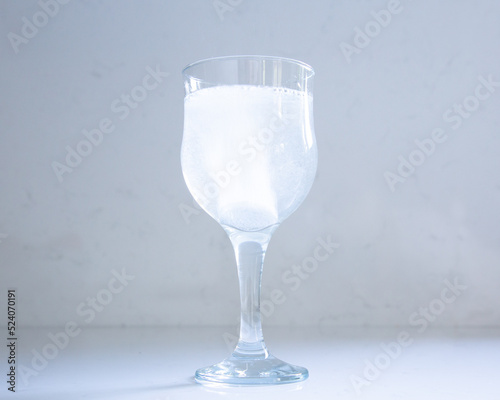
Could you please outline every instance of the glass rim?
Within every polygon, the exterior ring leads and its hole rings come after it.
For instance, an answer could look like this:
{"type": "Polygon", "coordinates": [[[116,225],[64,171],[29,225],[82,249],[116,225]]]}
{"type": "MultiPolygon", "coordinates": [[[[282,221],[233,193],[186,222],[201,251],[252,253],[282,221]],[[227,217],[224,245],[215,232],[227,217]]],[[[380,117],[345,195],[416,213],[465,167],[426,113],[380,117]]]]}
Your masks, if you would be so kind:
{"type": "Polygon", "coordinates": [[[295,59],[277,56],[251,55],[231,55],[229,56],[223,56],[211,57],[199,60],[191,63],[185,66],[182,71],[182,74],[184,77],[188,77],[192,79],[196,79],[200,80],[200,78],[188,73],[188,70],[194,67],[209,61],[217,61],[247,59],[257,59],[273,61],[283,61],[288,63],[297,65],[303,68],[307,71],[307,79],[312,78],[315,74],[314,70],[309,64],[295,59]]]}

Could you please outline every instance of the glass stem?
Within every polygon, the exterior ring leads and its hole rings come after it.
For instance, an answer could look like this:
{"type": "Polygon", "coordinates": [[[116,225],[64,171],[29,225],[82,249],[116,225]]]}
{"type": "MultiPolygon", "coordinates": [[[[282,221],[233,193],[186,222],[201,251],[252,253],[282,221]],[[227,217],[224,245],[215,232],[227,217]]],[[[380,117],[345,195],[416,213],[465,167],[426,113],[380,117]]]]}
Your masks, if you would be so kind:
{"type": "Polygon", "coordinates": [[[261,282],[265,253],[270,239],[273,232],[277,226],[273,226],[262,231],[254,232],[244,232],[226,228],[234,248],[237,263],[240,291],[241,312],[240,329],[240,335],[238,343],[233,353],[233,357],[259,359],[265,359],[269,355],[263,338],[260,308],[260,302],[261,282]]]}

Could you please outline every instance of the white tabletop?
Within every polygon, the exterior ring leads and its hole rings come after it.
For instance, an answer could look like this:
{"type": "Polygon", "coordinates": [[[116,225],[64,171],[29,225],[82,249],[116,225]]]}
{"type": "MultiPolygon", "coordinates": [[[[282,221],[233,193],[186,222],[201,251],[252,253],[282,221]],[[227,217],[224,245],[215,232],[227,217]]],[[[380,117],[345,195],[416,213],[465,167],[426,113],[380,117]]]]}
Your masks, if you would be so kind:
{"type": "MultiPolygon", "coordinates": [[[[265,328],[264,332],[269,350],[276,356],[288,362],[307,367],[310,373],[310,378],[301,383],[271,386],[243,387],[205,387],[193,381],[193,374],[197,368],[218,362],[229,355],[230,351],[224,339],[236,333],[237,327],[226,328],[87,328],[71,339],[65,348],[62,340],[55,356],[51,351],[49,333],[56,334],[61,328],[18,329],[16,395],[9,397],[4,383],[0,398],[33,399],[132,399],[136,400],[205,399],[307,399],[431,399],[448,400],[467,399],[500,400],[500,331],[489,329],[433,330],[429,329],[422,333],[402,328],[378,329],[321,327],[317,328],[265,328]],[[407,332],[405,346],[389,344],[398,340],[403,331],[407,332]],[[38,360],[33,364],[33,357],[44,352],[53,360],[38,360]]],[[[6,353],[2,361],[2,370],[6,371],[7,357],[6,353]]]]}

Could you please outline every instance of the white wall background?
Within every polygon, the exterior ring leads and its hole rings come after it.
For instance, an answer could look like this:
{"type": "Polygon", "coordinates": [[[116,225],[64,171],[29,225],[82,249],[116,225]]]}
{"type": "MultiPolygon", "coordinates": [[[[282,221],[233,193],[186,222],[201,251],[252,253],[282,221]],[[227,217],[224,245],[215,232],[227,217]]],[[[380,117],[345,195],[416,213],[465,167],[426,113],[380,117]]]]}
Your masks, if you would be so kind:
{"type": "Polygon", "coordinates": [[[388,1],[242,1],[220,16],[211,0],[171,1],[106,1],[72,0],[45,22],[37,1],[1,1],[0,10],[0,302],[5,302],[7,287],[17,288],[19,322],[23,325],[57,325],[84,319],[77,311],[80,304],[99,294],[109,284],[114,269],[136,276],[90,323],[94,325],[161,325],[236,324],[239,310],[237,277],[231,246],[222,229],[204,213],[190,216],[188,224],[178,209],[180,204],[193,204],[181,174],[179,157],[183,118],[183,87],[180,71],[187,63],[206,57],[235,54],[261,54],[291,57],[310,63],[315,69],[315,122],[320,158],[316,183],[304,204],[276,233],[267,252],[262,295],[267,300],[275,288],[287,299],[276,307],[264,324],[321,325],[406,325],[411,315],[440,296],[446,279],[468,286],[436,320],[435,325],[498,326],[500,322],[500,187],[499,164],[500,86],[491,86],[490,96],[476,104],[472,98],[481,76],[500,82],[500,3],[496,1],[401,1],[390,22],[348,61],[340,48],[342,41],[353,46],[357,27],[376,29],[373,13],[388,8],[388,1]],[[55,161],[64,163],[67,145],[74,149],[83,138],[82,130],[95,128],[107,117],[116,128],[59,183],[51,165],[55,161]],[[407,159],[416,148],[415,140],[430,138],[434,129],[441,128],[447,139],[392,192],[383,175],[387,171],[397,172],[400,155],[407,159]],[[330,237],[341,246],[294,291],[281,275],[313,254],[317,237],[330,237]],[[149,67],[170,73],[126,118],[111,109],[112,103],[141,83],[149,67]],[[20,35],[25,19],[46,25],[14,49],[8,36],[10,32],[20,35]],[[465,102],[472,111],[458,123],[443,120],[443,112],[465,102]]]}

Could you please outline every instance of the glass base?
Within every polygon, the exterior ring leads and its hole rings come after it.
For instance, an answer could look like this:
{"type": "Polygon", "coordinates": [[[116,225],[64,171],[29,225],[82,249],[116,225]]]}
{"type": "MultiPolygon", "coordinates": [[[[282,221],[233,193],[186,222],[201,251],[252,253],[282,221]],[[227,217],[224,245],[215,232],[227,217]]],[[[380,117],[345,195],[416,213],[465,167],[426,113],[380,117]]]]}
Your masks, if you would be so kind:
{"type": "Polygon", "coordinates": [[[241,358],[234,355],[217,364],[196,370],[195,379],[198,383],[209,384],[256,385],[279,384],[298,382],[305,380],[309,374],[307,369],[302,367],[289,364],[282,361],[269,354],[266,358],[253,358],[247,357],[241,358]]]}

